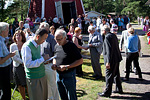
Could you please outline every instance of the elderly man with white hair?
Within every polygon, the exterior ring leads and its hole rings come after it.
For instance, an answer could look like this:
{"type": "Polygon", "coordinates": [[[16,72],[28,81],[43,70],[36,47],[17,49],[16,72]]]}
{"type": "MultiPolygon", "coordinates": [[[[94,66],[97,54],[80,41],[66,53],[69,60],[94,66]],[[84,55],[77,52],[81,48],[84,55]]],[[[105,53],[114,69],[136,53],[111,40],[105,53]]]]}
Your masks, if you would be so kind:
{"type": "MultiPolygon", "coordinates": [[[[52,63],[52,61],[50,61],[45,63],[44,62],[46,77],[47,77],[48,89],[48,99],[53,100],[59,100],[59,96],[57,87],[56,82],[56,71],[51,69],[52,63]]],[[[47,54],[50,56],[48,57],[53,57],[54,55],[54,48],[56,44],[56,42],[54,38],[54,36],[49,33],[47,39],[46,40],[42,45],[41,43],[41,53],[42,55],[47,54]]],[[[40,24],[39,28],[43,28],[47,30],[49,32],[49,24],[45,22],[44,22],[40,23],[40,24]]]]}
{"type": "Polygon", "coordinates": [[[75,78],[76,70],[75,66],[76,67],[82,64],[83,63],[83,59],[76,45],[73,43],[67,40],[66,39],[67,36],[65,31],[61,29],[57,29],[55,33],[55,39],[57,43],[55,47],[55,53],[56,59],[53,60],[53,64],[52,68],[55,70],[57,70],[57,84],[59,92],[61,99],[62,100],[77,100],[76,89],[76,76],[75,78]]]}
{"type": "Polygon", "coordinates": [[[13,57],[15,54],[15,52],[9,53],[8,49],[7,48],[5,43],[5,39],[8,35],[9,29],[9,24],[4,22],[0,22],[0,87],[1,95],[0,100],[11,100],[11,93],[10,78],[10,71],[11,57],[13,57]]]}
{"type": "Polygon", "coordinates": [[[101,67],[100,63],[99,62],[100,56],[102,52],[102,48],[103,42],[101,35],[99,32],[95,31],[95,27],[93,26],[89,26],[88,29],[89,34],[90,32],[89,36],[89,40],[88,43],[90,51],[91,59],[92,66],[94,71],[94,73],[93,77],[95,77],[95,79],[99,79],[102,78],[101,67]]]}

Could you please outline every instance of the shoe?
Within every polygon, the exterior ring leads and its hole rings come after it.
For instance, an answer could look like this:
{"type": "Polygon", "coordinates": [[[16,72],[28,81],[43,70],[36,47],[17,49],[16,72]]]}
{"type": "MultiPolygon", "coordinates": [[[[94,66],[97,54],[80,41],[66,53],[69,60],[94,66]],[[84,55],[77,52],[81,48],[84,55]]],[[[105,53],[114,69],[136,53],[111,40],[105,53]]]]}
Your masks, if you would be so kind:
{"type": "Polygon", "coordinates": [[[112,91],[112,93],[116,93],[123,94],[123,91],[112,91]]]}
{"type": "Polygon", "coordinates": [[[124,78],[123,81],[129,81],[129,79],[128,78],[124,78]]]}
{"type": "Polygon", "coordinates": [[[138,75],[137,69],[135,72],[135,75],[138,75]]]}
{"type": "Polygon", "coordinates": [[[143,81],[143,78],[136,78],[136,80],[143,81]]]}
{"type": "Polygon", "coordinates": [[[81,77],[83,77],[83,74],[76,74],[76,76],[81,77]]]}
{"type": "Polygon", "coordinates": [[[90,77],[92,77],[96,78],[97,76],[98,75],[93,75],[90,77]]]}
{"type": "Polygon", "coordinates": [[[97,94],[101,97],[110,97],[110,95],[103,93],[99,93],[97,94]]]}
{"type": "Polygon", "coordinates": [[[99,76],[95,77],[96,80],[102,79],[102,75],[101,77],[99,76]]]}
{"type": "MultiPolygon", "coordinates": [[[[134,71],[130,70],[131,73],[134,73],[132,72],[134,71]]],[[[124,71],[124,73],[127,73],[127,71],[124,71]]]]}

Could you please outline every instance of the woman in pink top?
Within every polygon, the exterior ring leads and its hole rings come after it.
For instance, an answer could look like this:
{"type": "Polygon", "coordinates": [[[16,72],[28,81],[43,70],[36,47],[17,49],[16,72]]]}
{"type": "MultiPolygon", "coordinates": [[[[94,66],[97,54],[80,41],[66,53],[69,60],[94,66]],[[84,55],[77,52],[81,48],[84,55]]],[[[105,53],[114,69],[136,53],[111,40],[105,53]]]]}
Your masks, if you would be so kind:
{"type": "Polygon", "coordinates": [[[69,32],[67,34],[67,39],[70,41],[72,41],[72,39],[74,32],[74,26],[72,25],[70,25],[69,32]]]}

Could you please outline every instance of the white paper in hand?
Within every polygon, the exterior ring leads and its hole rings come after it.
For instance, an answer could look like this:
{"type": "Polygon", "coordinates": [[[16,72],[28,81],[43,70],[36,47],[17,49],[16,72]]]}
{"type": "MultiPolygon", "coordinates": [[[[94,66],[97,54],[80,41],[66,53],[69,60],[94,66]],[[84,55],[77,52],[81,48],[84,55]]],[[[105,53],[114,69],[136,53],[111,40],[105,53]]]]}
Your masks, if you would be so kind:
{"type": "Polygon", "coordinates": [[[47,62],[52,60],[56,58],[56,56],[54,56],[45,61],[43,62],[47,62]]]}

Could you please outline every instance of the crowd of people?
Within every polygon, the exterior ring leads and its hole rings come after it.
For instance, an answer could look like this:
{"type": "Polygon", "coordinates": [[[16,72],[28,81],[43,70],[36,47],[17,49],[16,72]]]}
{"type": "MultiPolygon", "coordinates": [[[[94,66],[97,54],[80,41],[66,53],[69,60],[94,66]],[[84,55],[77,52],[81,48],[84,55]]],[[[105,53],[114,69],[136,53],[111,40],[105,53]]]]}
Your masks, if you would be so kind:
{"type": "Polygon", "coordinates": [[[150,35],[149,32],[150,34],[149,26],[150,28],[149,16],[146,16],[144,19],[143,16],[139,17],[138,15],[137,19],[138,25],[141,25],[141,27],[145,33],[146,33],[147,37],[148,44],[150,44],[150,35]]]}
{"type": "Polygon", "coordinates": [[[103,75],[102,76],[101,66],[99,62],[100,57],[103,51],[104,62],[106,69],[106,90],[102,93],[98,93],[99,96],[110,97],[112,92],[112,84],[115,79],[116,89],[113,93],[123,93],[123,91],[120,78],[119,65],[122,59],[121,54],[122,49],[125,48],[126,54],[126,73],[124,81],[129,81],[129,77],[131,66],[132,61],[133,61],[139,76],[138,80],[143,80],[138,60],[140,49],[140,40],[138,36],[134,31],[130,24],[130,20],[128,16],[121,16],[111,17],[108,19],[99,17],[93,21],[94,20],[89,19],[87,15],[81,14],[76,20],[72,18],[67,27],[63,25],[62,21],[56,16],[52,20],[51,16],[47,21],[45,17],[41,20],[36,14],[35,19],[27,18],[23,21],[18,21],[17,17],[12,25],[5,22],[0,22],[0,89],[3,93],[0,99],[3,100],[11,100],[10,72],[12,69],[14,79],[20,93],[23,99],[26,100],[25,89],[27,88],[28,95],[31,100],[59,100],[59,96],[63,100],[77,100],[76,89],[76,76],[81,77],[83,76],[83,72],[82,67],[83,59],[81,53],[81,49],[89,49],[91,58],[91,62],[94,74],[93,77],[97,80],[102,79],[103,75]],[[82,37],[81,33],[89,34],[88,46],[83,46],[82,37]],[[118,32],[118,30],[124,30],[121,37],[120,44],[118,43],[118,39],[116,35],[118,32]]]}

